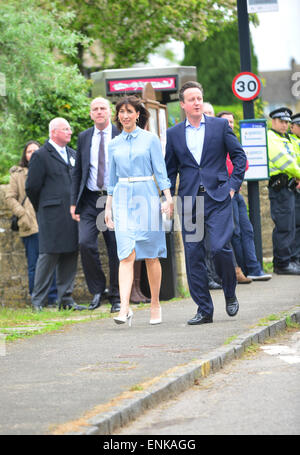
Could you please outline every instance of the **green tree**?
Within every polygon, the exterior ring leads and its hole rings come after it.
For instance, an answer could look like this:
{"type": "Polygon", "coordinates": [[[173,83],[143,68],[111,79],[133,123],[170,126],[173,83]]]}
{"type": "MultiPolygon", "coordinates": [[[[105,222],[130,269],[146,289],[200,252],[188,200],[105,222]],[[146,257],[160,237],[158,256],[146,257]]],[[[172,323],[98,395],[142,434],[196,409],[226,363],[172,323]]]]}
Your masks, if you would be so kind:
{"type": "MultiPolygon", "coordinates": [[[[240,71],[240,55],[239,50],[238,27],[237,21],[227,23],[221,30],[216,30],[202,43],[198,39],[194,39],[185,45],[185,55],[182,64],[196,66],[197,68],[197,76],[198,80],[203,86],[205,99],[213,104],[231,104],[241,102],[234,95],[231,88],[233,79],[240,71]]],[[[252,72],[257,73],[257,61],[251,42],[252,60],[252,72]]]]}
{"type": "MultiPolygon", "coordinates": [[[[116,0],[70,0],[66,2],[62,0],[56,0],[55,5],[60,9],[77,13],[70,24],[71,28],[98,42],[100,47],[101,54],[97,56],[93,71],[101,69],[129,67],[138,62],[146,62],[149,54],[155,52],[160,45],[167,42],[172,38],[181,41],[188,41],[194,37],[198,39],[204,39],[210,31],[219,28],[222,23],[229,18],[230,14],[236,9],[236,0],[128,0],[124,1],[116,0]]],[[[83,49],[81,43],[77,43],[77,56],[73,56],[73,60],[80,68],[82,72],[86,74],[83,61],[83,49]]],[[[44,6],[53,5],[53,0],[44,0],[44,6]]]]}
{"type": "Polygon", "coordinates": [[[72,144],[74,147],[78,131],[85,127],[88,120],[88,98],[89,82],[79,73],[77,66],[67,66],[64,62],[65,58],[76,54],[78,42],[85,43],[85,39],[76,32],[72,32],[65,28],[69,21],[73,19],[73,14],[58,14],[57,11],[47,12],[32,0],[23,0],[21,9],[19,1],[9,0],[5,4],[1,2],[0,29],[0,72],[5,75],[6,94],[0,97],[0,175],[5,175],[10,165],[18,161],[24,143],[31,138],[43,142],[48,136],[48,124],[51,119],[58,116],[64,117],[69,121],[75,132],[72,144]]]}

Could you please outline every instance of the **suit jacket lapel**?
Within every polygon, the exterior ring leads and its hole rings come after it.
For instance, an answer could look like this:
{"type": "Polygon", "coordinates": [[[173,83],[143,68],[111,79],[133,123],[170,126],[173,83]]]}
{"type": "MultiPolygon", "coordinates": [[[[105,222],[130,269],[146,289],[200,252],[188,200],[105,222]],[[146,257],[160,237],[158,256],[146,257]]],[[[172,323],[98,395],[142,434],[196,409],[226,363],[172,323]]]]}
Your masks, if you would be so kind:
{"type": "Polygon", "coordinates": [[[205,131],[203,147],[201,159],[200,164],[201,164],[205,156],[205,154],[207,150],[208,145],[212,137],[213,133],[213,128],[211,124],[211,119],[210,117],[205,115],[205,131]]]}
{"type": "Polygon", "coordinates": [[[187,146],[186,138],[185,121],[179,125],[179,129],[178,134],[179,132],[179,137],[181,148],[184,152],[186,152],[192,156],[187,146]]]}
{"type": "Polygon", "coordinates": [[[90,153],[91,149],[92,139],[94,132],[94,127],[91,128],[87,130],[86,140],[84,141],[84,145],[83,152],[85,156],[84,155],[83,161],[87,166],[88,169],[90,165],[90,153]]]}
{"type": "Polygon", "coordinates": [[[67,146],[66,148],[68,159],[69,167],[73,168],[75,163],[75,160],[76,156],[74,152],[71,148],[67,146]],[[72,158],[74,162],[72,164],[72,158]]]}
{"type": "Polygon", "coordinates": [[[58,161],[66,166],[68,166],[68,162],[67,164],[64,160],[53,146],[48,142],[47,143],[47,148],[50,153],[50,156],[54,159],[58,161]]]}
{"type": "Polygon", "coordinates": [[[187,145],[186,138],[186,129],[185,124],[186,126],[186,121],[184,121],[180,124],[179,125],[179,132],[178,130],[180,142],[181,148],[182,149],[184,153],[186,153],[191,160],[198,166],[198,164],[195,159],[193,155],[190,151],[187,145]]]}

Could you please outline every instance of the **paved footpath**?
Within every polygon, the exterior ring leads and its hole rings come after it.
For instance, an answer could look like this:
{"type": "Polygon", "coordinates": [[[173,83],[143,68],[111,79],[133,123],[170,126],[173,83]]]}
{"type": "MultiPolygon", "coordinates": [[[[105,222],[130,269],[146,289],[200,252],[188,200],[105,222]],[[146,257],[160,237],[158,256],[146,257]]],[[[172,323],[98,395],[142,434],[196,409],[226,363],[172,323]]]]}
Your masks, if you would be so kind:
{"type": "Polygon", "coordinates": [[[198,379],[220,369],[224,363],[240,356],[249,343],[262,341],[285,327],[286,314],[300,322],[300,276],[279,276],[274,274],[272,280],[265,282],[255,282],[237,287],[237,293],[240,303],[240,312],[233,319],[226,315],[223,291],[212,291],[215,308],[214,323],[201,326],[187,326],[186,321],[195,314],[196,307],[191,299],[162,303],[163,324],[155,326],[149,326],[149,308],[138,309],[133,306],[134,314],[132,327],[116,325],[111,318],[79,323],[60,331],[45,334],[7,344],[5,356],[0,356],[0,434],[14,435],[29,434],[110,434],[122,425],[127,423],[148,408],[187,389],[198,379]],[[261,323],[261,318],[268,318],[268,325],[261,323]],[[270,315],[280,315],[279,320],[274,320],[270,315]]]}

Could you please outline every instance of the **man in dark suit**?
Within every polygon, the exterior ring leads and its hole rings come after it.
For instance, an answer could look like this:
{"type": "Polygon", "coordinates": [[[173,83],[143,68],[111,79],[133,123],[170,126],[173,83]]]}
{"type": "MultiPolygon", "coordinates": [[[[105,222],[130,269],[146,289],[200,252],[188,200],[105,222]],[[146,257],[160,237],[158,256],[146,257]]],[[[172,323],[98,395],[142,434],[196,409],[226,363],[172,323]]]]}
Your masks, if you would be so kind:
{"type": "MultiPolygon", "coordinates": [[[[98,236],[99,232],[96,222],[104,212],[104,204],[107,193],[106,189],[108,184],[108,142],[119,133],[118,129],[110,122],[111,112],[109,103],[106,99],[98,97],[91,101],[90,115],[95,125],[79,134],[78,139],[76,160],[72,179],[71,214],[74,220],[79,221],[79,242],[81,258],[84,272],[89,291],[94,297],[88,309],[93,310],[100,306],[102,295],[106,287],[106,278],[101,265],[98,248],[98,236]]],[[[120,302],[118,282],[118,273],[119,263],[114,231],[109,231],[103,221],[101,228],[106,245],[108,254],[110,274],[110,281],[109,298],[111,305],[111,312],[118,312],[120,308],[120,302]]]]}
{"type": "Polygon", "coordinates": [[[71,174],[75,161],[75,151],[67,146],[71,138],[72,131],[68,122],[62,118],[54,118],[49,125],[49,138],[41,148],[33,154],[29,164],[28,177],[26,183],[26,192],[37,214],[39,230],[39,255],[36,268],[34,287],[32,295],[32,305],[34,310],[40,311],[47,302],[47,295],[53,279],[53,274],[56,268],[56,277],[59,309],[84,309],[75,304],[71,295],[77,268],[78,246],[78,226],[69,213],[69,205],[71,190],[71,174]]]}
{"type": "Polygon", "coordinates": [[[209,292],[207,272],[205,264],[205,251],[203,239],[204,229],[208,230],[211,250],[217,274],[221,277],[223,290],[225,297],[227,314],[235,317],[239,308],[239,304],[235,294],[236,278],[232,252],[229,246],[233,230],[232,208],[231,199],[242,183],[246,165],[246,156],[241,146],[229,125],[227,120],[203,115],[203,92],[202,87],[199,83],[191,81],[184,84],[181,89],[179,95],[180,103],[186,114],[186,120],[167,130],[166,161],[168,175],[171,181],[171,191],[173,196],[175,191],[176,179],[179,172],[180,181],[177,195],[182,203],[182,234],[183,238],[188,282],[191,295],[198,307],[197,314],[187,323],[193,325],[213,322],[213,303],[209,292]],[[235,169],[229,179],[226,164],[226,158],[228,152],[235,169]]]}

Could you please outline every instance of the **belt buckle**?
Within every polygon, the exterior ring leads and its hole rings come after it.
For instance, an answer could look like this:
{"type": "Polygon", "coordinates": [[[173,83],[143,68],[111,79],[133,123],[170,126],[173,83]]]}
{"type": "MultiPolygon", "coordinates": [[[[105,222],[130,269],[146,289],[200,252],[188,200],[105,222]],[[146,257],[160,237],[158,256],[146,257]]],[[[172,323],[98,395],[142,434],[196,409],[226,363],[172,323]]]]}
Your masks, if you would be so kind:
{"type": "Polygon", "coordinates": [[[133,182],[133,178],[132,177],[128,177],[128,182],[133,182]]]}

